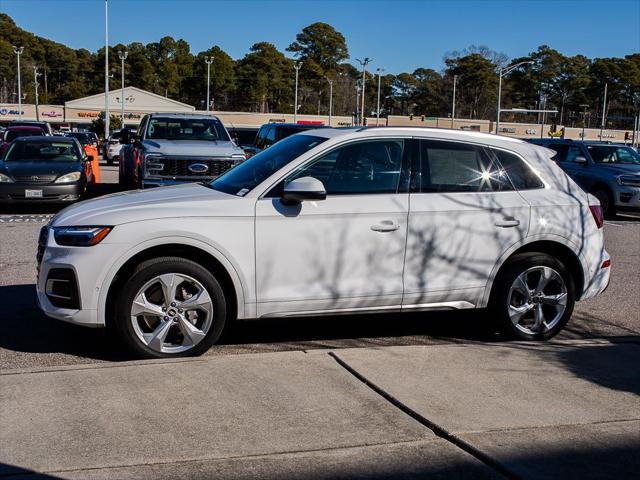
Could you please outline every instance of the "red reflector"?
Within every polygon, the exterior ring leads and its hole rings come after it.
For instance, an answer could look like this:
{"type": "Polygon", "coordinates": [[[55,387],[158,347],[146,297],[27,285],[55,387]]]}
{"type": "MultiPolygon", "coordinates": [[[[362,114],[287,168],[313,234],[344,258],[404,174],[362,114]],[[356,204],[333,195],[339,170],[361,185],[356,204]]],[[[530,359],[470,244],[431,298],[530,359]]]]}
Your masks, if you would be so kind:
{"type": "Polygon", "coordinates": [[[602,262],[601,269],[608,268],[611,266],[611,261],[612,260],[608,259],[602,262]]]}
{"type": "Polygon", "coordinates": [[[602,207],[599,205],[590,205],[589,207],[595,221],[598,229],[602,228],[604,224],[604,217],[602,207]]]}

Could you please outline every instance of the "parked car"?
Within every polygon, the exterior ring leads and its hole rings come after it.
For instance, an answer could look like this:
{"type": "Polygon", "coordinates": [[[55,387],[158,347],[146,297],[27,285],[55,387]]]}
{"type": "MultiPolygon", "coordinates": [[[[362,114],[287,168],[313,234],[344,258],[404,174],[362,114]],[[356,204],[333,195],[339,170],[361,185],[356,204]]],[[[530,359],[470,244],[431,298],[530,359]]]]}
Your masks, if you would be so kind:
{"type": "Polygon", "coordinates": [[[26,126],[11,126],[6,129],[3,134],[0,143],[0,158],[4,154],[10,145],[12,141],[16,139],[16,138],[32,136],[42,136],[46,134],[40,127],[26,126]]]}
{"type": "Polygon", "coordinates": [[[175,114],[154,113],[145,116],[142,120],[133,142],[121,149],[121,160],[119,164],[120,184],[127,187],[147,188],[187,182],[210,181],[245,160],[246,156],[242,149],[233,142],[221,121],[215,116],[188,114],[175,114]]]}
{"type": "Polygon", "coordinates": [[[605,216],[612,217],[619,211],[631,211],[640,212],[640,154],[629,146],[602,142],[543,139],[532,142],[554,150],[557,154],[554,159],[563,170],[585,190],[598,198],[602,206],[605,216]]]}
{"type": "Polygon", "coordinates": [[[555,336],[569,320],[575,301],[599,295],[609,283],[610,259],[604,247],[602,211],[596,198],[585,193],[549,158],[549,150],[519,140],[472,132],[383,127],[357,130],[323,129],[290,136],[212,181],[128,193],[91,200],[59,213],[41,232],[38,250],[39,277],[37,286],[39,306],[52,318],[92,327],[112,326],[128,347],[141,357],[169,357],[201,354],[217,341],[227,323],[234,319],[477,308],[490,307],[502,330],[520,340],[543,340],[555,336]]]}
{"type": "Polygon", "coordinates": [[[92,158],[91,162],[92,166],[92,183],[100,183],[101,175],[100,176],[99,152],[95,134],[88,132],[69,132],[65,133],[65,137],[75,138],[80,144],[84,150],[87,156],[92,158]]]}
{"type": "Polygon", "coordinates": [[[69,138],[48,136],[22,137],[14,140],[0,163],[0,202],[45,202],[68,203],[77,201],[86,193],[87,183],[91,176],[90,158],[87,158],[77,140],[69,138]]]}
{"type": "Polygon", "coordinates": [[[130,142],[131,133],[128,129],[124,129],[115,132],[109,136],[107,141],[105,143],[105,151],[104,155],[106,159],[107,165],[112,165],[116,161],[120,161],[120,156],[122,147],[130,142]]]}
{"type": "Polygon", "coordinates": [[[41,128],[45,133],[47,135],[53,135],[53,130],[50,123],[46,121],[40,121],[18,120],[14,120],[10,122],[9,126],[18,126],[37,127],[41,128]]]}
{"type": "Polygon", "coordinates": [[[248,157],[252,156],[277,142],[294,134],[309,130],[321,128],[327,128],[323,124],[313,123],[269,123],[261,126],[256,135],[253,145],[242,145],[248,157]]]}

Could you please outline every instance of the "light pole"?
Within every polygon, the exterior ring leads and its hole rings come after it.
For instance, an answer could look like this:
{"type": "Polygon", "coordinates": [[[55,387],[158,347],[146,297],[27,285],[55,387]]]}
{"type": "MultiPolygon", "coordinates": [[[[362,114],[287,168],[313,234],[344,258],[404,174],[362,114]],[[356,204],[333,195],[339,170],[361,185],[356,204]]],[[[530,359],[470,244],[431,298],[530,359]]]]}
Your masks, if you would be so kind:
{"type": "Polygon", "coordinates": [[[118,54],[121,61],[121,127],[124,131],[125,123],[125,118],[124,114],[125,104],[125,85],[124,78],[125,80],[124,66],[124,62],[128,55],[128,51],[119,51],[118,54]]]}
{"type": "Polygon", "coordinates": [[[604,96],[603,101],[602,116],[600,132],[600,139],[602,142],[603,136],[603,131],[605,127],[606,119],[606,109],[607,95],[607,91],[608,83],[605,83],[604,96]]]}
{"type": "Polygon", "coordinates": [[[384,71],[385,70],[381,68],[377,68],[376,71],[378,75],[378,79],[377,100],[376,121],[376,125],[377,127],[379,123],[380,107],[380,99],[381,79],[381,75],[384,71]]]}
{"type": "Polygon", "coordinates": [[[582,134],[581,138],[583,142],[585,139],[585,130],[586,122],[587,108],[590,106],[586,104],[581,104],[580,107],[583,107],[583,119],[582,134]]]}
{"type": "Polygon", "coordinates": [[[21,84],[20,58],[20,56],[24,52],[24,47],[13,46],[14,52],[17,57],[17,72],[18,94],[18,115],[20,119],[22,116],[22,112],[21,105],[22,101],[21,84]]]}
{"type": "Polygon", "coordinates": [[[331,127],[332,119],[332,108],[333,102],[332,104],[333,88],[333,80],[325,76],[328,82],[330,87],[329,100],[329,110],[328,117],[329,117],[328,121],[329,127],[331,127]]]}
{"type": "Polygon", "coordinates": [[[355,59],[363,66],[362,73],[362,93],[361,91],[362,97],[360,107],[360,121],[361,125],[364,125],[364,114],[365,110],[364,108],[366,76],[366,68],[368,64],[373,60],[366,56],[363,60],[355,59]]]}
{"type": "Polygon", "coordinates": [[[39,67],[35,66],[33,67],[34,73],[35,97],[35,102],[36,120],[39,121],[39,105],[38,84],[38,78],[41,74],[38,72],[38,68],[39,67]]]}
{"type": "Polygon", "coordinates": [[[501,95],[502,77],[508,74],[515,69],[522,65],[529,64],[533,64],[533,61],[523,61],[518,63],[504,68],[500,68],[499,73],[499,84],[497,104],[496,129],[495,133],[498,135],[499,133],[499,128],[501,108],[501,95]]]}
{"type": "Polygon", "coordinates": [[[454,126],[455,113],[456,99],[456,88],[458,75],[454,75],[453,87],[452,104],[451,123],[451,127],[453,130],[454,126]]]}
{"type": "Polygon", "coordinates": [[[207,91],[206,110],[207,114],[209,113],[210,109],[210,67],[214,60],[214,57],[205,56],[205,62],[207,65],[207,91]]]}
{"type": "Polygon", "coordinates": [[[110,121],[109,106],[109,67],[108,32],[108,0],[105,0],[105,112],[104,127],[105,141],[109,136],[109,125],[110,121]]]}
{"type": "Polygon", "coordinates": [[[302,65],[302,62],[298,61],[294,63],[295,75],[295,82],[294,105],[294,123],[298,122],[297,121],[298,103],[298,83],[299,71],[302,65]]]}

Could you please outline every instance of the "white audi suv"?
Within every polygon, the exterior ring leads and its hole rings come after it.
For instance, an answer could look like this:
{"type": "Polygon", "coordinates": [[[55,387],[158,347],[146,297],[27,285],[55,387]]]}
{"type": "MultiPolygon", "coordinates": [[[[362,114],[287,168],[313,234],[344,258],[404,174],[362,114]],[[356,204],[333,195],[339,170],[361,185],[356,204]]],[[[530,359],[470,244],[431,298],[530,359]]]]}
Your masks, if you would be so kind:
{"type": "Polygon", "coordinates": [[[38,301],[44,313],[53,318],[91,327],[113,327],[124,343],[140,357],[167,357],[202,354],[218,340],[226,324],[233,320],[270,317],[489,308],[490,316],[510,337],[525,340],[547,339],[558,333],[569,319],[576,301],[596,296],[608,286],[611,260],[604,247],[602,211],[597,200],[583,191],[549,158],[556,152],[515,139],[478,133],[431,129],[377,128],[312,130],[286,138],[209,183],[180,185],[111,195],[71,206],[57,214],[41,232],[38,251],[38,301]]]}

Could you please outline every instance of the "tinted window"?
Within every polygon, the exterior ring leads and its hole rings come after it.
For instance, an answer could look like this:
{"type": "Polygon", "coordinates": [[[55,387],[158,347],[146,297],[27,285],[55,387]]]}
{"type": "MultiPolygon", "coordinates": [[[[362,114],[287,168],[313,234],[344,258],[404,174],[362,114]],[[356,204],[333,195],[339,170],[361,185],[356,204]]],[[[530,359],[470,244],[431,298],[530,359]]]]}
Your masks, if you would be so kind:
{"type": "Polygon", "coordinates": [[[276,127],[274,126],[270,126],[267,130],[265,138],[265,146],[269,146],[275,143],[276,139],[276,127]]]}
{"type": "Polygon", "coordinates": [[[10,142],[17,138],[21,137],[34,136],[44,136],[44,131],[20,130],[9,130],[5,132],[5,136],[4,141],[6,142],[10,142]]]}
{"type": "Polygon", "coordinates": [[[421,192],[467,192],[511,190],[512,187],[504,172],[497,168],[482,148],[462,143],[440,141],[420,140],[421,173],[421,192]]]}
{"type": "Polygon", "coordinates": [[[491,149],[491,151],[498,159],[500,164],[513,185],[517,190],[544,188],[544,185],[540,179],[522,159],[515,155],[504,151],[491,149]]]}
{"type": "Polygon", "coordinates": [[[635,164],[640,164],[640,154],[637,153],[632,149],[628,147],[621,147],[610,145],[588,145],[587,148],[594,162],[599,163],[635,164]]]}
{"type": "Polygon", "coordinates": [[[326,140],[325,138],[303,135],[288,138],[261,152],[222,175],[209,184],[213,189],[234,195],[243,196],[280,169],[298,157],[326,140]]]}
{"type": "Polygon", "coordinates": [[[220,121],[214,118],[208,119],[192,118],[171,118],[153,117],[149,122],[147,129],[147,139],[154,139],[183,140],[203,140],[216,141],[221,140],[226,141],[230,140],[220,121]]]}
{"type": "Polygon", "coordinates": [[[308,130],[310,128],[291,126],[282,126],[277,129],[277,139],[280,140],[297,133],[308,130]]]}
{"type": "Polygon", "coordinates": [[[81,160],[77,146],[73,143],[53,142],[21,141],[12,144],[5,158],[5,162],[16,162],[20,161],[39,162],[77,162],[81,160]]]}
{"type": "Polygon", "coordinates": [[[328,195],[387,193],[397,193],[401,174],[404,145],[404,140],[377,140],[357,143],[338,148],[314,161],[310,165],[306,165],[287,178],[285,183],[297,178],[309,176],[322,180],[328,195]]]}

